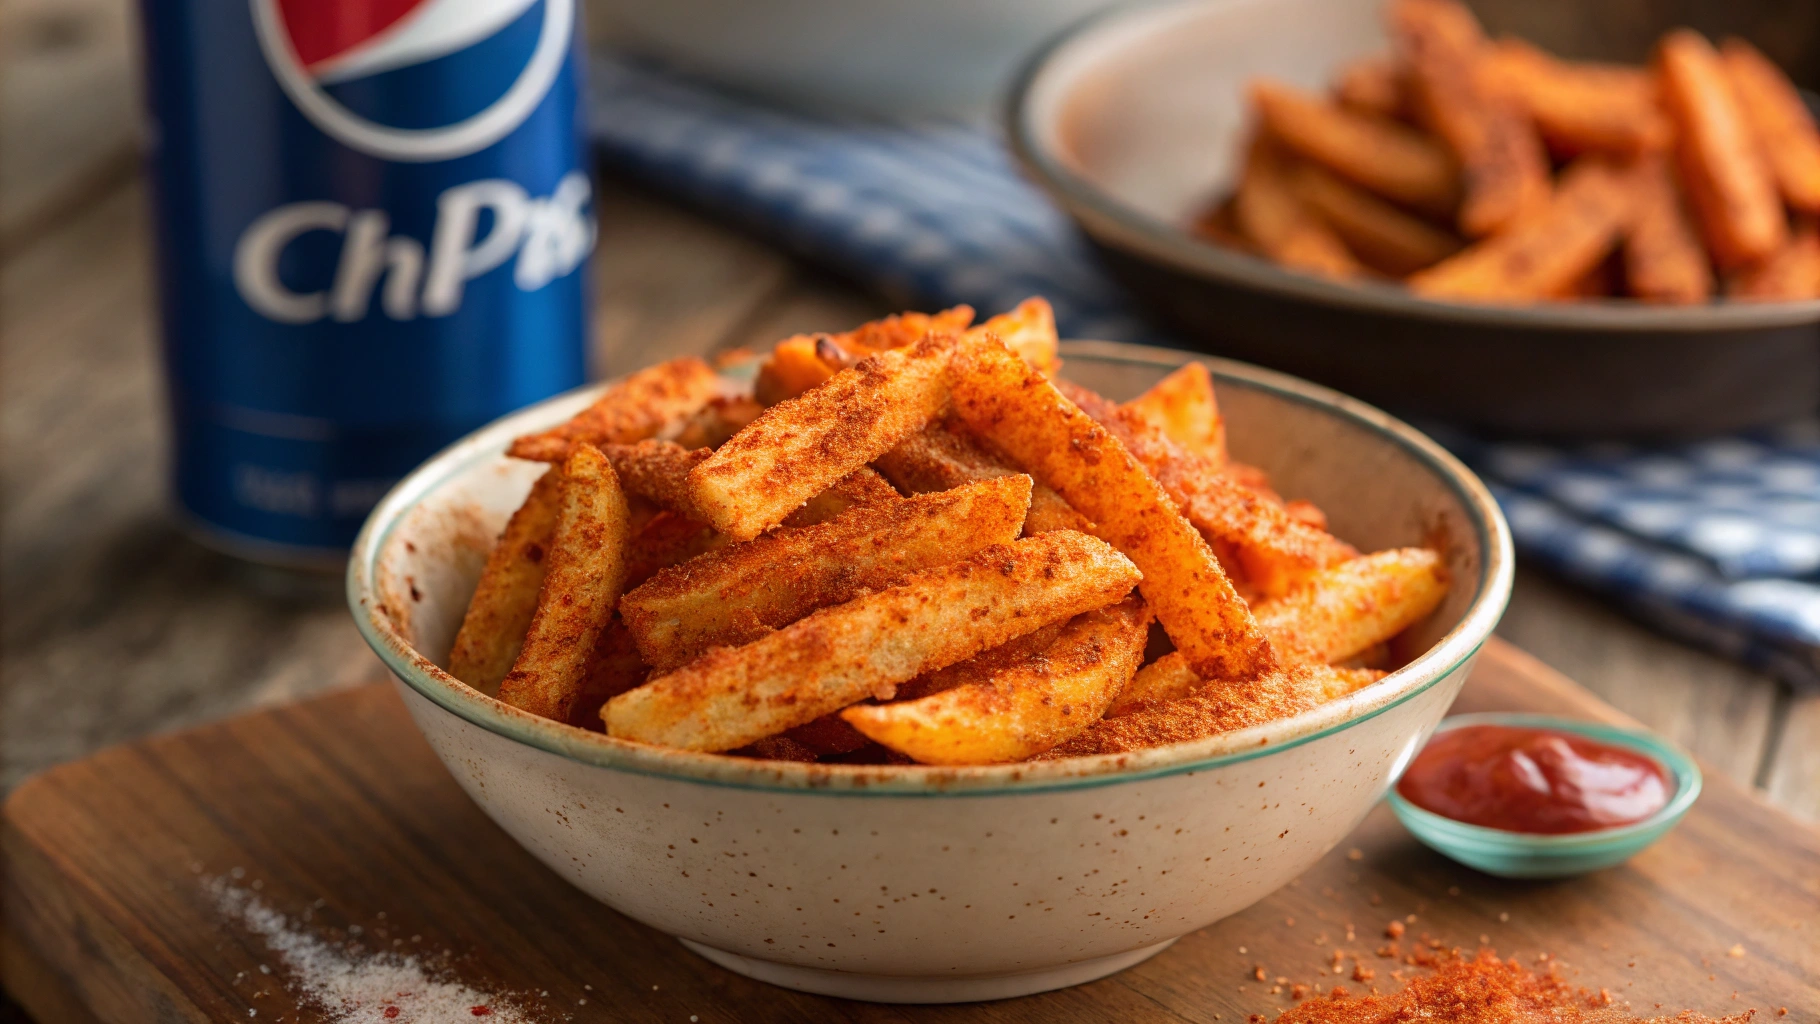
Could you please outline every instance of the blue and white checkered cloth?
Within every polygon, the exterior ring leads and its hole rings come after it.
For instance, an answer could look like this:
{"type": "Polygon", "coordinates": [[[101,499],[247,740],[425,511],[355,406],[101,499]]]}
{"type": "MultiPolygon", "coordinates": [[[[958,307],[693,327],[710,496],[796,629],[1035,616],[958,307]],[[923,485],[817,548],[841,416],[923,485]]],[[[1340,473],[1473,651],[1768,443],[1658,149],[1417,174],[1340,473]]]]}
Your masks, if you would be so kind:
{"type": "MultiPolygon", "coordinates": [[[[747,227],[912,307],[964,303],[995,312],[1037,293],[1050,299],[1063,335],[1171,344],[1137,316],[1120,288],[1105,276],[1067,218],[1018,175],[994,132],[966,124],[885,125],[784,112],[641,65],[598,56],[591,67],[591,127],[600,155],[610,166],[747,227]]],[[[1808,423],[1677,447],[1590,446],[1574,448],[1484,443],[1442,430],[1439,436],[1487,479],[1502,503],[1522,554],[1617,600],[1663,629],[1759,667],[1801,688],[1820,689],[1820,423],[1808,423]]]]}

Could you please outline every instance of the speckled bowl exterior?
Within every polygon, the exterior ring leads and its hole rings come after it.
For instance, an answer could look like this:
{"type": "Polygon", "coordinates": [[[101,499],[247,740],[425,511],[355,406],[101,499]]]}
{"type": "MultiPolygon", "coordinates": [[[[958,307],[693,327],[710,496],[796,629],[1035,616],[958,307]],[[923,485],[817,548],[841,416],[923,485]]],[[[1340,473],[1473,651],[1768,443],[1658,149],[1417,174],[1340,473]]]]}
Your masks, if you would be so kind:
{"type": "MultiPolygon", "coordinates": [[[[797,989],[888,1002],[950,1002],[1015,996],[1090,980],[1138,962],[1183,935],[1239,911],[1297,876],[1354,828],[1441,719],[1505,606],[1512,580],[1511,539],[1491,497],[1471,473],[1419,433],[1372,408],[1289,376],[1211,359],[1236,458],[1265,467],[1284,494],[1321,503],[1338,534],[1366,549],[1430,543],[1443,549],[1455,584],[1446,603],[1411,637],[1421,656],[1373,686],[1295,718],[1194,742],[1127,754],[1032,764],[967,767],[801,765],[668,750],[622,741],[537,718],[473,691],[440,668],[493,538],[541,468],[502,457],[511,437],[560,421],[590,401],[593,390],[562,396],[504,419],[447,449],[401,483],[373,513],[354,549],[348,576],[350,604],[362,632],[393,671],[415,722],[463,788],[489,816],[549,867],[613,909],[673,935],[703,955],[741,973],[797,989]]],[[[1089,342],[1064,343],[1067,376],[1114,398],[1128,398],[1191,357],[1186,353],[1089,342]]]]}

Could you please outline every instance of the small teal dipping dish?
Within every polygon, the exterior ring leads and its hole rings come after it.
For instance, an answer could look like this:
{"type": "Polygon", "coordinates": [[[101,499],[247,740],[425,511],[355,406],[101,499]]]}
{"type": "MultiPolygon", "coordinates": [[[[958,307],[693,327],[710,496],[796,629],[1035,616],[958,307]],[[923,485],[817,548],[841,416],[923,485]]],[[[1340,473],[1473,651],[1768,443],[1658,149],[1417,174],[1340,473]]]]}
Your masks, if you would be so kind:
{"type": "Polygon", "coordinates": [[[1675,788],[1667,804],[1649,817],[1632,824],[1582,833],[1544,834],[1507,831],[1457,821],[1419,807],[1403,797],[1393,785],[1387,798],[1396,816],[1417,839],[1443,855],[1488,874],[1508,878],[1560,878],[1591,872],[1620,864],[1656,841],[1679,822],[1701,793],[1703,776],[1692,758],[1674,746],[1645,731],[1546,715],[1509,713],[1481,713],[1446,718],[1436,727],[1435,734],[1476,724],[1559,730],[1637,752],[1657,762],[1671,778],[1675,788]]]}

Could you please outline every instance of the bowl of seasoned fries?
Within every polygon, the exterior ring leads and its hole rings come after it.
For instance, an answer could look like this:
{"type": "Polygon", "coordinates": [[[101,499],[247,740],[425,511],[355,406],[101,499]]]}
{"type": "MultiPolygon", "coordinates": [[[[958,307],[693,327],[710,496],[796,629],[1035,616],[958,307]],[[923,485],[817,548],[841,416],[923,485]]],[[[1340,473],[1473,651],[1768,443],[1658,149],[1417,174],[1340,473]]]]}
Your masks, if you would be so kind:
{"type": "Polygon", "coordinates": [[[1192,0],[1120,10],[1077,27],[1040,52],[1020,78],[1009,109],[1009,139],[1026,172],[1071,215],[1111,269],[1158,319],[1210,350],[1296,373],[1395,409],[1496,433],[1585,438],[1671,438],[1735,430],[1811,413],[1820,405],[1820,133],[1799,89],[1758,49],[1736,38],[1713,43],[1687,28],[1665,32],[1646,66],[1561,59],[1522,39],[1492,35],[1456,0],[1192,0]]]}
{"type": "Polygon", "coordinates": [[[1122,970],[1285,884],[1339,842],[1380,798],[1447,709],[1508,600],[1513,566],[1509,532],[1485,487],[1434,442],[1372,407],[1273,371],[1153,348],[1057,340],[1049,305],[1038,298],[975,325],[972,309],[902,314],[845,332],[788,337],[767,353],[671,361],[510,415],[442,452],[398,485],[367,521],[349,562],[349,604],[425,737],[476,804],[539,859],[590,895],[734,971],[792,988],[883,1002],[950,1002],[1005,997],[1070,985],[1122,970]]]}

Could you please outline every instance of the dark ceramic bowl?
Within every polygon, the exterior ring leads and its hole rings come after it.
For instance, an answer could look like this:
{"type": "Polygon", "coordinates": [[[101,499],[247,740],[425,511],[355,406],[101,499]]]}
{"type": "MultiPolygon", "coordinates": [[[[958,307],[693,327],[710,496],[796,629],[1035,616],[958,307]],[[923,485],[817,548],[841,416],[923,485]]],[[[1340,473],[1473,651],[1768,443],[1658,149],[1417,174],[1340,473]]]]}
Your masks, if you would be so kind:
{"type": "Polygon", "coordinates": [[[1183,229],[1193,213],[1227,188],[1246,125],[1245,81],[1262,74],[1318,88],[1349,58],[1387,49],[1379,0],[1194,0],[1122,9],[1071,28],[1034,57],[1014,85],[1008,109],[1009,137],[1023,168],[1074,220],[1099,251],[1107,267],[1161,323],[1205,351],[1280,368],[1409,415],[1437,417],[1491,434],[1565,438],[1684,438],[1725,432],[1813,413],[1820,405],[1820,301],[1664,307],[1617,300],[1513,306],[1473,305],[1425,300],[1391,284],[1337,282],[1287,271],[1267,261],[1201,241],[1183,229]]]}

